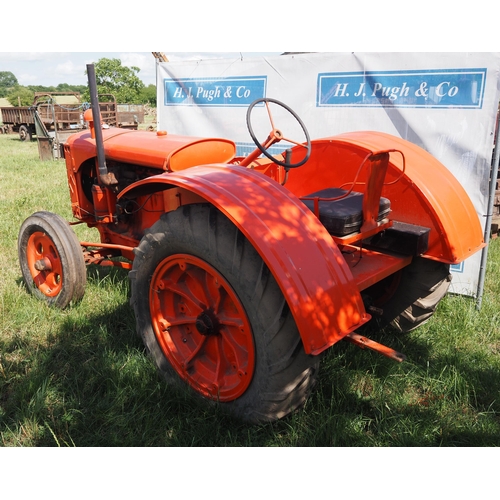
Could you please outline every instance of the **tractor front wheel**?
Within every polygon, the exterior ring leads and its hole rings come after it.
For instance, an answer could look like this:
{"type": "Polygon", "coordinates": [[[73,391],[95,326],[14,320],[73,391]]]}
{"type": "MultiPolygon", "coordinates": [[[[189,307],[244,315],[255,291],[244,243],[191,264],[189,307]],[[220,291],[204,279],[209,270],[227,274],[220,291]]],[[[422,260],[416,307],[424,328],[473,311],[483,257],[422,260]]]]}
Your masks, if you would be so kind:
{"type": "Polygon", "coordinates": [[[137,249],[131,273],[131,301],[136,317],[137,329],[160,372],[169,381],[190,388],[195,394],[220,405],[231,414],[250,422],[270,421],[283,417],[304,403],[314,383],[319,361],[317,357],[306,355],[294,319],[275,279],[257,252],[240,231],[216,208],[207,204],[185,206],[163,215],[146,233],[137,249]]]}
{"type": "Polygon", "coordinates": [[[18,255],[22,274],[28,290],[37,297],[56,307],[65,308],[72,301],[76,302],[83,297],[86,283],[86,269],[82,249],[75,234],[66,220],[54,213],[42,211],[32,215],[25,220],[20,229],[18,240],[18,255]]]}

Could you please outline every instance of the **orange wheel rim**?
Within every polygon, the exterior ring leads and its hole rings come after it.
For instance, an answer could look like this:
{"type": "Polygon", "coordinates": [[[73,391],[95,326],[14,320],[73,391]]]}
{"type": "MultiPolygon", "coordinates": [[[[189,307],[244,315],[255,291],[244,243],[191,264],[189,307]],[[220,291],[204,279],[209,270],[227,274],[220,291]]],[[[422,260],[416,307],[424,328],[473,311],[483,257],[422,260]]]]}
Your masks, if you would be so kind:
{"type": "Polygon", "coordinates": [[[163,260],[157,268],[152,278],[149,299],[153,328],[161,349],[178,374],[194,389],[206,397],[224,402],[231,401],[242,395],[248,387],[253,375],[255,355],[251,326],[241,302],[232,288],[222,275],[214,268],[204,261],[196,257],[183,254],[177,254],[163,260]]]}
{"type": "Polygon", "coordinates": [[[51,297],[57,296],[61,291],[63,283],[63,275],[61,258],[51,238],[46,234],[42,232],[35,232],[28,239],[26,250],[27,263],[34,283],[39,290],[46,296],[51,297]]]}

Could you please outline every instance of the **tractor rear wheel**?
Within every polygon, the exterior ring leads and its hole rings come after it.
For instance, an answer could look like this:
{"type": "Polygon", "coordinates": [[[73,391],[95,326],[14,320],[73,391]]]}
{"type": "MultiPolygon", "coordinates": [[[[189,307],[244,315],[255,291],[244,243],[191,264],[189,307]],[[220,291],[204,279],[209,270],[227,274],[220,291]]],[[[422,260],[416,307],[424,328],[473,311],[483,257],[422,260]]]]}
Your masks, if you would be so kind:
{"type": "Polygon", "coordinates": [[[398,331],[403,333],[408,332],[426,323],[434,313],[439,303],[448,291],[452,278],[448,265],[443,263],[419,257],[413,259],[411,264],[399,272],[366,291],[375,298],[373,305],[384,310],[379,322],[382,326],[389,325],[398,331]]]}
{"type": "Polygon", "coordinates": [[[257,252],[240,231],[216,208],[207,204],[185,206],[163,215],[146,233],[135,252],[131,280],[131,301],[136,317],[137,329],[160,372],[169,381],[191,389],[197,395],[216,403],[233,415],[250,422],[270,421],[283,417],[304,403],[315,381],[319,359],[305,354],[297,327],[277,282],[257,252]]]}
{"type": "Polygon", "coordinates": [[[82,249],[75,234],[66,220],[54,213],[42,211],[35,213],[26,219],[20,229],[18,240],[18,255],[22,274],[28,290],[37,297],[56,307],[65,308],[72,301],[76,302],[83,297],[86,283],[86,269],[82,249]]]}

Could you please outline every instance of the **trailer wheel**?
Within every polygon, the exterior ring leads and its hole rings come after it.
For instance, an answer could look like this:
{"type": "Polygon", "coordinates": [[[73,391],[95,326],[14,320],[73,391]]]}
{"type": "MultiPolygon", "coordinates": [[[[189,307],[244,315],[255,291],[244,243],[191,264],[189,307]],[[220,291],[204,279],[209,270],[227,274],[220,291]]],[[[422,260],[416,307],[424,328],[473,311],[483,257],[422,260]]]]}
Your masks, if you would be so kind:
{"type": "Polygon", "coordinates": [[[21,142],[22,141],[31,141],[32,139],[32,135],[30,130],[29,127],[25,126],[26,125],[21,125],[19,129],[19,134],[21,142]]]}
{"type": "Polygon", "coordinates": [[[222,213],[212,206],[203,204],[185,206],[163,215],[144,236],[137,249],[131,273],[131,303],[134,309],[138,331],[163,377],[168,381],[191,389],[197,395],[216,403],[233,415],[250,422],[270,421],[283,417],[304,403],[314,383],[320,359],[305,354],[297,327],[286,302],[272,274],[248,240],[222,213]]]}
{"type": "Polygon", "coordinates": [[[28,289],[32,294],[52,305],[64,309],[72,301],[76,302],[83,297],[86,283],[86,269],[82,249],[76,236],[67,221],[58,215],[50,212],[36,212],[26,219],[20,229],[18,240],[18,254],[22,275],[28,289]]]}
{"type": "Polygon", "coordinates": [[[427,322],[434,313],[439,303],[448,291],[452,277],[449,269],[449,265],[418,257],[413,260],[411,264],[399,272],[367,290],[368,295],[372,294],[376,297],[372,304],[378,308],[381,308],[383,312],[379,322],[383,326],[389,325],[398,331],[403,333],[408,332],[427,322]]]}

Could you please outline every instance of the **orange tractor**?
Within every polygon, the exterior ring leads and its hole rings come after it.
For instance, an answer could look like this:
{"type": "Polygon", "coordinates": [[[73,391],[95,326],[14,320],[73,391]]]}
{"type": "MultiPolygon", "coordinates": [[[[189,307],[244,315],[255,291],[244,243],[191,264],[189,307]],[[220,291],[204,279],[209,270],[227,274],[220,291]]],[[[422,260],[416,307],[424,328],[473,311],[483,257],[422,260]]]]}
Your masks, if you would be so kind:
{"type": "Polygon", "coordinates": [[[93,107],[85,113],[90,129],[71,136],[63,146],[73,213],[78,222],[99,229],[100,242],[79,242],[69,222],[50,212],[38,212],[27,218],[20,229],[18,248],[21,270],[28,289],[48,303],[62,308],[83,298],[86,280],[86,265],[115,265],[129,270],[131,301],[139,334],[162,375],[250,422],[279,419],[303,404],[314,385],[321,353],[343,339],[401,361],[405,356],[356,332],[370,321],[408,331],[428,320],[450,285],[449,265],[461,262],[484,246],[480,222],[468,195],[450,172],[426,151],[402,139],[380,132],[355,132],[311,141],[302,120],[286,105],[269,97],[255,101],[247,110],[247,126],[257,149],[245,157],[237,157],[235,143],[227,139],[203,138],[101,127],[92,65],[88,67],[93,107]],[[274,124],[275,108],[291,113],[298,123],[301,138],[287,138],[274,124]],[[265,112],[271,133],[261,142],[254,132],[253,115],[265,112]],[[292,147],[273,155],[268,148],[282,141],[292,147]]]}

